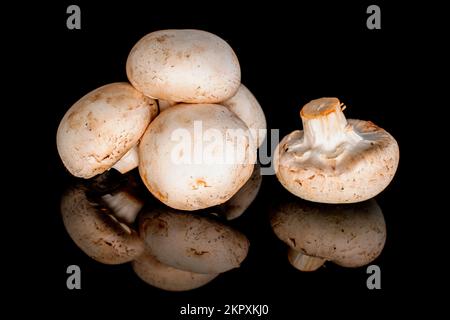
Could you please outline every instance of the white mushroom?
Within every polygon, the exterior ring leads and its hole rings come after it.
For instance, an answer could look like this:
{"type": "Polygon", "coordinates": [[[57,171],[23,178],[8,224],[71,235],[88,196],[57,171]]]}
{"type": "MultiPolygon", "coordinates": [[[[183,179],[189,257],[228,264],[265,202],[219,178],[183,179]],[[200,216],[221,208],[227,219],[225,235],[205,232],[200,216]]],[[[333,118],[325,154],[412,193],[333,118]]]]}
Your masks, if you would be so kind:
{"type": "Polygon", "coordinates": [[[251,132],[253,138],[259,148],[262,144],[266,136],[267,128],[264,112],[254,95],[242,83],[235,95],[229,99],[221,103],[235,113],[247,125],[251,132]]]}
{"type": "Polygon", "coordinates": [[[345,267],[360,267],[373,261],[381,252],[384,246],[386,238],[386,227],[382,211],[374,200],[348,205],[331,205],[317,204],[298,199],[281,204],[274,209],[271,219],[271,225],[276,235],[290,247],[288,255],[289,260],[293,266],[302,271],[313,271],[320,267],[324,262],[328,260],[345,267]]]}
{"type": "Polygon", "coordinates": [[[101,87],[87,94],[74,104],[66,113],[60,123],[57,133],[57,146],[59,154],[66,168],[75,176],[83,178],[90,178],[107,170],[114,167],[123,173],[132,169],[137,166],[137,160],[134,148],[150,122],[156,115],[158,110],[156,102],[140,93],[127,83],[113,83],[101,87]],[[119,161],[123,158],[123,162],[119,161]]]}
{"type": "Polygon", "coordinates": [[[169,291],[185,291],[195,289],[205,285],[217,277],[219,274],[203,274],[177,269],[160,262],[146,249],[145,253],[132,262],[132,266],[135,273],[145,282],[155,287],[169,291]]]}
{"type": "Polygon", "coordinates": [[[213,34],[199,30],[160,30],[146,35],[138,41],[129,54],[126,66],[128,78],[134,87],[149,97],[177,102],[198,103],[216,103],[227,99],[234,95],[240,85],[240,68],[238,60],[233,50],[224,40],[213,34]]]}
{"type": "Polygon", "coordinates": [[[233,113],[224,106],[210,104],[180,104],[166,110],[162,113],[150,124],[141,140],[139,147],[139,170],[142,180],[153,195],[167,205],[174,208],[184,210],[196,210],[220,204],[231,198],[245,183],[251,175],[256,158],[256,148],[245,124],[233,113]]]}
{"type": "Polygon", "coordinates": [[[243,234],[209,217],[178,211],[164,207],[154,209],[141,215],[139,219],[139,233],[144,240],[149,251],[158,261],[175,268],[196,273],[216,274],[225,272],[234,268],[238,268],[247,255],[249,246],[249,242],[243,234]]]}
{"type": "Polygon", "coordinates": [[[297,130],[284,137],[277,147],[274,159],[277,177],[283,186],[292,193],[304,199],[317,202],[330,203],[350,203],[362,201],[372,198],[383,190],[392,180],[398,165],[399,157],[399,150],[395,139],[387,132],[369,121],[353,120],[347,121],[343,113],[344,105],[335,98],[323,98],[309,102],[304,106],[300,113],[302,119],[304,131],[297,130]]]}
{"type": "Polygon", "coordinates": [[[99,262],[107,264],[119,264],[131,261],[138,257],[144,251],[144,245],[138,234],[131,228],[127,225],[117,220],[112,210],[107,207],[95,203],[89,200],[84,189],[80,187],[76,188],[72,188],[63,195],[61,202],[61,211],[64,225],[69,235],[79,248],[89,256],[99,262]]]}

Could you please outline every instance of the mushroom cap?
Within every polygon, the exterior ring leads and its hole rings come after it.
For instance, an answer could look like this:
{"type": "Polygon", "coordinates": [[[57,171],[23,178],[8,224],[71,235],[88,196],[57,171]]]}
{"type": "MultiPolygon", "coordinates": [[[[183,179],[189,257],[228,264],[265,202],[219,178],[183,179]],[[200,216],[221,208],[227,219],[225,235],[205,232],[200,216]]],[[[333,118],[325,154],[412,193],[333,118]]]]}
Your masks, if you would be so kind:
{"type": "Polygon", "coordinates": [[[79,248],[89,256],[99,262],[107,264],[119,264],[131,261],[140,255],[144,249],[144,244],[137,233],[132,229],[126,225],[118,221],[107,208],[96,205],[88,199],[83,188],[79,187],[69,189],[63,196],[61,202],[61,211],[64,225],[69,235],[79,248]]]}
{"type": "Polygon", "coordinates": [[[245,183],[251,176],[256,158],[256,148],[245,124],[233,113],[224,106],[209,104],[179,104],[164,111],[150,124],[142,138],[139,147],[139,170],[142,180],[153,195],[168,206],[183,210],[197,210],[220,204],[231,198],[245,183]]]}
{"type": "Polygon", "coordinates": [[[229,99],[220,103],[232,111],[247,125],[251,132],[252,136],[258,147],[262,145],[266,136],[267,128],[265,115],[258,101],[248,88],[241,84],[235,95],[229,99]]]}
{"type": "MultiPolygon", "coordinates": [[[[351,203],[363,201],[372,198],[385,189],[393,179],[399,160],[399,150],[397,142],[388,132],[369,121],[355,120],[349,119],[345,128],[343,142],[329,150],[314,146],[306,139],[304,131],[297,130],[284,137],[275,150],[274,160],[277,178],[286,189],[299,197],[310,201],[326,203],[351,203]]],[[[326,98],[328,104],[339,104],[339,100],[326,98]]],[[[311,102],[302,109],[302,113],[311,104],[318,104],[319,99],[311,102]]],[[[308,112],[309,117],[319,117],[313,112],[308,112]]],[[[323,109],[324,113],[331,111],[328,109],[323,109]]]]}
{"type": "Polygon", "coordinates": [[[203,274],[177,269],[160,262],[146,250],[142,255],[132,262],[132,266],[135,273],[145,282],[155,287],[169,291],[185,291],[198,288],[208,283],[217,277],[219,274],[203,274]]]}
{"type": "Polygon", "coordinates": [[[65,166],[73,176],[84,178],[90,178],[109,169],[117,162],[133,147],[137,144],[139,139],[152,119],[156,116],[158,109],[156,102],[140,93],[127,83],[113,83],[101,87],[89,93],[76,102],[66,113],[60,123],[57,133],[57,148],[60,156],[65,166]]]}
{"type": "Polygon", "coordinates": [[[255,199],[260,189],[262,182],[262,177],[259,165],[255,165],[253,172],[250,178],[238,192],[230,199],[224,203],[220,205],[220,206],[223,211],[223,216],[228,220],[232,220],[237,218],[243,214],[252,203],[255,199]]]}
{"type": "Polygon", "coordinates": [[[357,267],[365,265],[374,260],[381,252],[384,246],[386,238],[386,227],[382,211],[374,200],[350,205],[339,205],[335,206],[311,203],[299,199],[286,202],[276,207],[271,216],[271,225],[276,235],[291,248],[309,256],[326,259],[345,267],[357,267]]]}
{"type": "Polygon", "coordinates": [[[249,247],[249,242],[243,234],[209,217],[178,211],[166,207],[162,208],[155,208],[139,217],[139,230],[141,236],[144,240],[149,251],[159,261],[175,268],[196,273],[215,274],[224,272],[234,268],[238,268],[247,255],[249,247]]]}
{"type": "Polygon", "coordinates": [[[148,34],[138,41],[129,54],[126,66],[128,78],[135,88],[152,98],[181,102],[194,103],[214,103],[223,101],[233,96],[239,87],[241,74],[238,60],[233,50],[224,40],[213,34],[199,30],[161,30],[148,34]]]}

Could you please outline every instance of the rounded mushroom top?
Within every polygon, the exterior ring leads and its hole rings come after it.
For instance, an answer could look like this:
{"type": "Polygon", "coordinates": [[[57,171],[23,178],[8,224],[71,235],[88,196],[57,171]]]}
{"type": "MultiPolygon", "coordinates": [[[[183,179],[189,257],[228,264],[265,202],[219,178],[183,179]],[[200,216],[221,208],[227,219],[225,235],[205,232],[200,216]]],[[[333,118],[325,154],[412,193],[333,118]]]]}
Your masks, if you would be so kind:
{"type": "Polygon", "coordinates": [[[243,234],[211,218],[184,212],[177,211],[166,207],[160,207],[151,210],[140,216],[139,231],[146,244],[148,249],[158,261],[178,269],[199,273],[212,274],[221,273],[240,266],[247,254],[249,246],[249,242],[243,234]]]}
{"type": "Polygon", "coordinates": [[[310,102],[304,106],[300,113],[303,124],[303,131],[297,130],[284,137],[277,147],[274,160],[278,179],[292,193],[304,199],[317,202],[332,203],[348,203],[364,201],[373,197],[384,189],[393,178],[397,168],[399,159],[399,149],[396,141],[389,133],[369,121],[355,120],[347,120],[343,114],[344,106],[335,98],[322,98],[310,102]]]}
{"type": "Polygon", "coordinates": [[[182,210],[194,210],[206,208],[223,203],[229,199],[241,188],[251,175],[256,158],[256,148],[246,125],[232,112],[223,106],[211,104],[179,104],[168,109],[159,115],[149,126],[141,140],[139,147],[139,154],[140,160],[139,171],[143,181],[152,194],[168,206],[182,210]]]}
{"type": "Polygon", "coordinates": [[[158,109],[156,102],[146,97],[127,83],[113,83],[101,87],[89,93],[76,102],[66,113],[60,123],[57,133],[57,146],[59,154],[65,166],[73,176],[84,178],[90,178],[109,169],[125,155],[131,148],[135,146],[151,120],[156,116],[158,109]]]}
{"type": "Polygon", "coordinates": [[[383,214],[380,208],[374,200],[350,205],[327,205],[310,203],[299,199],[284,203],[275,208],[271,217],[271,225],[276,235],[293,249],[307,255],[332,261],[340,265],[348,267],[355,267],[364,265],[374,260],[382,251],[386,238],[386,227],[383,214]]]}
{"type": "Polygon", "coordinates": [[[240,85],[240,68],[238,60],[233,50],[224,40],[213,34],[199,30],[160,30],[146,35],[138,41],[129,54],[126,67],[128,77],[133,86],[149,97],[177,102],[198,103],[215,103],[225,100],[234,95],[240,85]]]}

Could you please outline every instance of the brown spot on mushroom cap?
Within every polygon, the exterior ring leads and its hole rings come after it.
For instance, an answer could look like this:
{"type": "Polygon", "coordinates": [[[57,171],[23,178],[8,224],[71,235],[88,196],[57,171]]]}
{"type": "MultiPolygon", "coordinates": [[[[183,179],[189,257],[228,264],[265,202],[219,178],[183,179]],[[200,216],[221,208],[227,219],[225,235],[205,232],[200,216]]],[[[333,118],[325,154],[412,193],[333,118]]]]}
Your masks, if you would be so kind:
{"type": "Polygon", "coordinates": [[[194,248],[189,248],[187,252],[188,254],[192,254],[197,256],[201,256],[208,253],[208,251],[199,251],[194,248]]]}
{"type": "Polygon", "coordinates": [[[82,120],[81,117],[79,117],[77,112],[71,112],[67,114],[67,119],[69,126],[70,129],[78,129],[82,124],[81,125],[82,120]]]}
{"type": "MultiPolygon", "coordinates": [[[[169,193],[164,192],[164,193],[157,189],[156,187],[149,183],[146,183],[147,186],[152,194],[158,199],[163,202],[165,202],[169,199],[168,194],[169,193]]],[[[146,181],[148,180],[144,180],[144,184],[146,181]]]]}
{"type": "Polygon", "coordinates": [[[197,178],[199,179],[196,179],[194,185],[192,187],[193,190],[198,190],[200,188],[210,187],[210,185],[209,187],[204,179],[197,178]]]}
{"type": "Polygon", "coordinates": [[[174,37],[172,36],[167,34],[163,34],[161,35],[157,37],[156,36],[156,41],[160,43],[166,42],[165,41],[169,38],[174,37]]]}

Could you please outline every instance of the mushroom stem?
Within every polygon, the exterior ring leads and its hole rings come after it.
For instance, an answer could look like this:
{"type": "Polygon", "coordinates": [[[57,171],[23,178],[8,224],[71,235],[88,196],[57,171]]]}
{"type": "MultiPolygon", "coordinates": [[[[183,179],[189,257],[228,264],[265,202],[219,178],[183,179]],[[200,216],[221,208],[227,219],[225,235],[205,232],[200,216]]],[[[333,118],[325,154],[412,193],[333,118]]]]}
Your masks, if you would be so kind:
{"type": "Polygon", "coordinates": [[[132,148],[117,162],[111,167],[123,174],[130,171],[138,166],[139,162],[138,155],[138,149],[137,145],[132,148]]]}
{"type": "Polygon", "coordinates": [[[358,141],[362,139],[347,125],[347,121],[342,111],[345,109],[344,105],[336,98],[324,98],[313,100],[304,106],[300,113],[302,120],[304,131],[304,139],[311,147],[320,147],[327,150],[332,150],[344,142],[348,142],[349,138],[358,141]]]}
{"type": "Polygon", "coordinates": [[[300,252],[290,248],[288,252],[288,259],[292,266],[301,271],[315,271],[325,263],[326,259],[325,259],[318,257],[309,256],[300,252]]]}
{"type": "Polygon", "coordinates": [[[111,210],[118,219],[128,224],[133,224],[139,212],[142,209],[144,202],[136,198],[124,191],[119,192],[114,194],[106,194],[102,196],[102,199],[111,210]]]}

